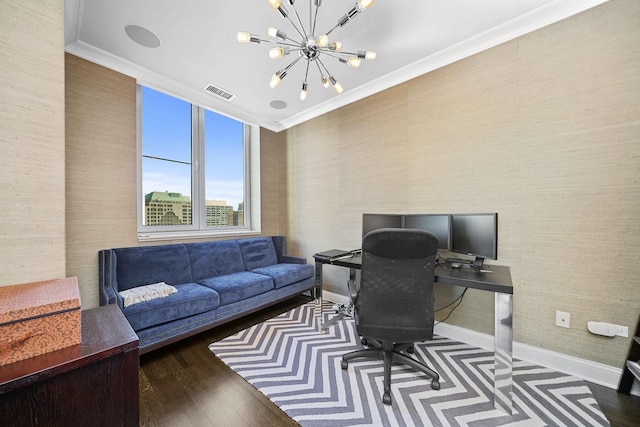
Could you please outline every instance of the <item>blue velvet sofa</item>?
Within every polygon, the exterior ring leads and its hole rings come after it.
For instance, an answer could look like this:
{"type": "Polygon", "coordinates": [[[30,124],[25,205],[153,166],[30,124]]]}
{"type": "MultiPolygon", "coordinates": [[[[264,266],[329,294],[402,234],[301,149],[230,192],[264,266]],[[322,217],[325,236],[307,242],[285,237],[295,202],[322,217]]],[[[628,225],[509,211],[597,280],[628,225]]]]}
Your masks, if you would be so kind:
{"type": "Polygon", "coordinates": [[[117,304],[139,337],[141,354],[234,319],[307,291],[313,292],[315,281],[313,265],[305,263],[305,259],[286,255],[286,241],[284,236],[272,236],[220,241],[118,248],[99,251],[99,288],[101,305],[117,304]],[[152,284],[162,282],[174,287],[178,291],[165,297],[137,303],[125,307],[120,292],[132,288],[152,284]]]}

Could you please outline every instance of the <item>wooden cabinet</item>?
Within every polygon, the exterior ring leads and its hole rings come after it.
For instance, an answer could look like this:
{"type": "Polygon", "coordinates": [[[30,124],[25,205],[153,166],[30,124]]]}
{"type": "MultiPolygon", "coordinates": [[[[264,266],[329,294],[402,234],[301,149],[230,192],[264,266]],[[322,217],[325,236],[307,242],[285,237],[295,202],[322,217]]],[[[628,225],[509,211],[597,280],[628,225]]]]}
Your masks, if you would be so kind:
{"type": "Polygon", "coordinates": [[[81,344],[0,367],[0,423],[4,426],[60,426],[64,425],[83,426],[137,426],[139,422],[139,369],[138,338],[116,305],[109,305],[82,312],[81,344]]]}
{"type": "Polygon", "coordinates": [[[629,395],[635,378],[640,382],[640,317],[631,343],[629,352],[623,371],[619,385],[618,391],[625,394],[629,395]]]}

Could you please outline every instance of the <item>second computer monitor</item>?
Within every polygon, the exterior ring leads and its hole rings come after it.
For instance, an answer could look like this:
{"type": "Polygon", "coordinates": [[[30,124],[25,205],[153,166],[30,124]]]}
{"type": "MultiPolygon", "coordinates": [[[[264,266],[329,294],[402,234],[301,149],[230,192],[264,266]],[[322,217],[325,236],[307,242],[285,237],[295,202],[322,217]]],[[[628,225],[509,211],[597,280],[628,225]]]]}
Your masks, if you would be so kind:
{"type": "Polygon", "coordinates": [[[485,258],[496,260],[497,256],[498,232],[498,217],[497,213],[486,213],[482,214],[452,214],[451,247],[451,251],[469,255],[476,256],[476,260],[474,264],[479,268],[485,258]]]}
{"type": "Polygon", "coordinates": [[[377,229],[384,228],[402,228],[403,220],[403,215],[395,214],[386,214],[364,213],[362,219],[362,238],[369,232],[377,229]]]}
{"type": "Polygon", "coordinates": [[[439,245],[439,249],[448,250],[450,246],[450,239],[451,217],[449,214],[410,214],[404,216],[404,228],[409,228],[425,230],[434,234],[438,239],[439,245]]]}

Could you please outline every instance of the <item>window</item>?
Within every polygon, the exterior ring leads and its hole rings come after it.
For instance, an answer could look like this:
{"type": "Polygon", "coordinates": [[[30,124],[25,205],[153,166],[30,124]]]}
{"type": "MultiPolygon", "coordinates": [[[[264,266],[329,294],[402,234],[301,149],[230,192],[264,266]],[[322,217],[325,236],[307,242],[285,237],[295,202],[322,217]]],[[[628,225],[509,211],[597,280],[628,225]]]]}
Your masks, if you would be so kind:
{"type": "Polygon", "coordinates": [[[251,174],[252,169],[259,170],[250,161],[257,163],[259,157],[250,155],[259,145],[259,133],[256,128],[190,103],[143,86],[138,86],[139,161],[138,236],[140,240],[198,237],[205,235],[236,234],[258,231],[259,218],[251,206],[260,202],[251,198],[252,181],[254,186],[257,173],[251,174]]]}

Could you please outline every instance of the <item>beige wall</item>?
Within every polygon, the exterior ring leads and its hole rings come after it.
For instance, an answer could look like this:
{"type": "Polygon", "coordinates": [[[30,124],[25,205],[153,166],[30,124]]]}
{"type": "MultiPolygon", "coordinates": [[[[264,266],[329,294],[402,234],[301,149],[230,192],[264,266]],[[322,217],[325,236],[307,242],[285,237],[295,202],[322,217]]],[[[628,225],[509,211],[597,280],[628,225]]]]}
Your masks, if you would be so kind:
{"type": "MultiPolygon", "coordinates": [[[[300,253],[308,257],[321,249],[360,247],[362,212],[418,213],[423,212],[499,212],[499,259],[496,263],[510,266],[514,285],[514,340],[621,368],[630,339],[597,337],[586,332],[586,321],[597,320],[626,325],[634,331],[640,307],[640,54],[640,3],[635,0],[614,0],[589,11],[418,78],[298,126],[287,131],[288,169],[289,239],[300,242],[300,253]],[[555,310],[571,312],[571,329],[555,327],[555,310]]],[[[493,295],[480,291],[468,291],[462,304],[446,322],[492,335],[493,295]]],[[[346,270],[328,268],[328,289],[345,294],[346,270]]],[[[436,306],[443,306],[462,291],[440,285],[436,306]]]]}
{"type": "Polygon", "coordinates": [[[65,206],[64,193],[65,177],[64,80],[63,1],[3,0],[0,4],[0,199],[2,203],[0,218],[0,286],[65,277],[65,206]]]}
{"type": "Polygon", "coordinates": [[[136,209],[136,83],[133,79],[67,53],[66,58],[66,182],[67,274],[78,277],[84,309],[98,305],[98,249],[137,245],[136,209]]]}
{"type": "MultiPolygon", "coordinates": [[[[66,267],[67,275],[77,276],[80,284],[83,309],[98,306],[98,250],[109,248],[142,245],[176,243],[180,241],[141,243],[137,241],[136,222],[136,83],[133,79],[80,58],[66,54],[66,101],[67,133],[66,144],[67,260],[66,267]]],[[[284,169],[276,173],[284,163],[285,145],[278,142],[282,136],[263,130],[261,134],[261,177],[262,235],[280,235],[280,207],[283,203],[280,189],[285,178],[284,169]]],[[[57,193],[62,200],[66,197],[57,193]]]]}

